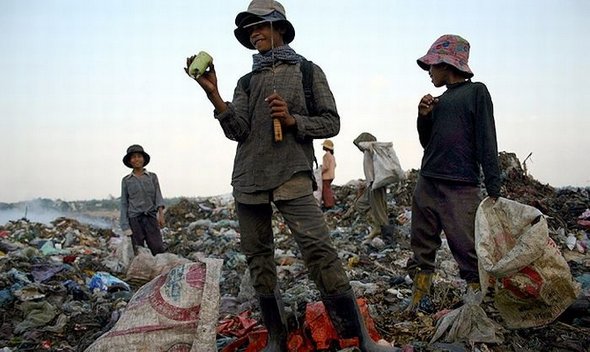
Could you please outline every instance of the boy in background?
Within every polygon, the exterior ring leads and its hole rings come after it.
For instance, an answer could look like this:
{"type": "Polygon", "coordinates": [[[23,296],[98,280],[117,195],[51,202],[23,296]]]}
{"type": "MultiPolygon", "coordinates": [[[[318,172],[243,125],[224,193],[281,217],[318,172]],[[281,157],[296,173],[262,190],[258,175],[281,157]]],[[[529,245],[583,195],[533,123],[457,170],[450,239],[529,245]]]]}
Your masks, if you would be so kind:
{"type": "Polygon", "coordinates": [[[139,144],[129,146],[122,162],[133,171],[122,179],[121,194],[120,225],[123,232],[132,239],[133,247],[147,245],[153,255],[164,252],[164,246],[160,228],[164,226],[164,203],[157,176],[154,172],[149,172],[144,168],[150,161],[150,157],[139,144]]]}

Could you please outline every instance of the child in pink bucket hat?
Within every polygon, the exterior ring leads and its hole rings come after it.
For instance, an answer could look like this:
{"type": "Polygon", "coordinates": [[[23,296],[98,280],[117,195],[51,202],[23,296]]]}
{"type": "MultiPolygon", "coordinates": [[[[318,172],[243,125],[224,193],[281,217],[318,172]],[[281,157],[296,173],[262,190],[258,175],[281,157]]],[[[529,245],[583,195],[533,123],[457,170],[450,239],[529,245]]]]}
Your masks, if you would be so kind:
{"type": "Polygon", "coordinates": [[[431,65],[435,65],[445,63],[455,68],[462,73],[463,73],[465,77],[470,78],[474,75],[468,65],[470,45],[468,41],[457,35],[446,34],[437,39],[427,52],[427,54],[417,60],[418,65],[425,70],[428,71],[431,65]]]}
{"type": "Polygon", "coordinates": [[[437,98],[428,93],[419,101],[417,124],[419,140],[424,149],[419,177],[413,194],[411,228],[411,247],[414,255],[408,260],[407,269],[414,282],[409,310],[418,310],[427,306],[435,265],[436,253],[442,242],[439,235],[444,231],[451,251],[458,264],[460,277],[473,289],[479,289],[478,261],[475,246],[475,214],[482,197],[480,190],[480,169],[483,170],[485,188],[489,197],[496,198],[500,196],[501,181],[499,167],[496,134],[492,100],[486,86],[479,82],[472,82],[473,73],[468,64],[470,46],[467,40],[457,35],[446,34],[437,39],[425,55],[417,60],[418,65],[429,72],[434,87],[446,86],[446,91],[437,98]]]}

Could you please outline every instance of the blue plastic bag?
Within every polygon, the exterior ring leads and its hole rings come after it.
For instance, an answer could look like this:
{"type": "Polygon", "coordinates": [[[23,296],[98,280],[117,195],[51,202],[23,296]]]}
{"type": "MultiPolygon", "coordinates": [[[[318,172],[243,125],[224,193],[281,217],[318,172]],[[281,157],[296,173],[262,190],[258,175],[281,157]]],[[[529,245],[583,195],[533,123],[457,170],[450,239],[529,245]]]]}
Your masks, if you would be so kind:
{"type": "Polygon", "coordinates": [[[104,272],[97,272],[91,279],[88,284],[88,288],[92,291],[97,290],[107,292],[126,291],[130,291],[131,289],[129,285],[123,281],[112,275],[108,273],[104,272]]]}

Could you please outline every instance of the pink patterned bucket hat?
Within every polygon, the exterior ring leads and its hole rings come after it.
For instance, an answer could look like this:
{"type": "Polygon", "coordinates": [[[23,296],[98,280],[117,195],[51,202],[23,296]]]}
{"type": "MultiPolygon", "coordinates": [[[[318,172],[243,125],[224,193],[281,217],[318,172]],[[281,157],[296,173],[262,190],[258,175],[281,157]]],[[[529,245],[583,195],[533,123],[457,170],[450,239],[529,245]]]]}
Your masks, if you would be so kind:
{"type": "Polygon", "coordinates": [[[468,65],[470,45],[468,41],[457,35],[446,34],[437,39],[427,52],[427,54],[417,60],[418,65],[425,70],[429,70],[430,65],[445,63],[450,65],[467,74],[469,78],[474,75],[468,65]]]}

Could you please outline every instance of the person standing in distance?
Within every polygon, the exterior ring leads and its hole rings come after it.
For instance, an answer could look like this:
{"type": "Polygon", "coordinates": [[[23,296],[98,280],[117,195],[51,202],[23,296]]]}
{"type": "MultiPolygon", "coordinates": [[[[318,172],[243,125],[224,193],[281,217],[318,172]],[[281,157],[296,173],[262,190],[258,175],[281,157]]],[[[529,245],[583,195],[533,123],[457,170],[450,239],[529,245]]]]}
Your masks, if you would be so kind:
{"type": "Polygon", "coordinates": [[[334,207],[335,203],[335,199],[333,191],[331,186],[335,176],[336,161],[334,155],[334,144],[331,140],[327,139],[321,144],[325,153],[322,158],[321,173],[322,171],[322,201],[324,209],[330,209],[334,207]]]}
{"type": "Polygon", "coordinates": [[[144,168],[150,161],[150,157],[139,144],[129,146],[123,160],[124,165],[132,169],[131,173],[123,177],[121,187],[120,226],[125,235],[131,236],[133,247],[147,245],[153,255],[164,252],[164,245],[160,229],[165,224],[164,213],[165,207],[157,175],[153,172],[149,172],[144,168]]]}

